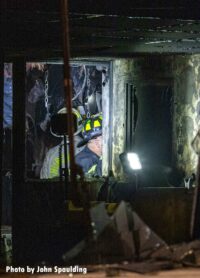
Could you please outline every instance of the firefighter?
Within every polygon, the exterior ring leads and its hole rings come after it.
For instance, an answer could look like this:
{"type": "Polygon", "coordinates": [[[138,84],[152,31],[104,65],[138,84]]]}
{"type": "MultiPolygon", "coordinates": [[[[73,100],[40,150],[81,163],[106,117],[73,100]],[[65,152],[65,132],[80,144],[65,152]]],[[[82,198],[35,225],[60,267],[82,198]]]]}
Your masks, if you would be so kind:
{"type": "MultiPolygon", "coordinates": [[[[50,149],[49,150],[46,155],[40,173],[40,178],[43,179],[50,179],[59,177],[60,173],[59,171],[60,167],[60,163],[62,168],[64,167],[64,142],[62,139],[62,142],[58,145],[50,149]],[[60,162],[59,155],[59,151],[61,151],[61,162],[60,162]]],[[[77,145],[81,140],[81,136],[80,138],[79,134],[81,131],[83,126],[82,123],[82,118],[78,110],[77,110],[73,108],[72,111],[76,118],[77,127],[76,128],[76,132],[74,133],[74,137],[75,155],[80,152],[83,148],[84,147],[78,147],[77,145]]],[[[62,109],[58,111],[58,114],[62,113],[66,113],[66,108],[62,108],[62,109]]],[[[52,135],[59,137],[52,131],[51,130],[52,135]]],[[[68,164],[69,162],[69,156],[68,158],[68,164]]]]}
{"type": "Polygon", "coordinates": [[[75,158],[76,164],[80,166],[85,174],[91,176],[102,176],[102,117],[100,114],[99,116],[95,116],[87,119],[84,124],[82,131],[83,140],[79,142],[77,146],[80,147],[86,145],[84,149],[79,153],[77,154],[75,158]]]}

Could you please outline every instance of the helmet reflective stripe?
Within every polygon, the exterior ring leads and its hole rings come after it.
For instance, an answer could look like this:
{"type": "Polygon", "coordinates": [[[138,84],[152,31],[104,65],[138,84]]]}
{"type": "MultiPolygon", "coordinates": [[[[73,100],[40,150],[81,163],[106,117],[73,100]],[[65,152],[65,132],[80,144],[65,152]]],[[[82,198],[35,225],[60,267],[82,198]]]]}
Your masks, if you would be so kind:
{"type": "Polygon", "coordinates": [[[96,127],[100,127],[101,125],[101,123],[97,120],[95,120],[94,123],[94,129],[96,127]]]}
{"type": "Polygon", "coordinates": [[[85,131],[90,131],[91,130],[91,126],[90,122],[87,122],[85,126],[85,131]]]}

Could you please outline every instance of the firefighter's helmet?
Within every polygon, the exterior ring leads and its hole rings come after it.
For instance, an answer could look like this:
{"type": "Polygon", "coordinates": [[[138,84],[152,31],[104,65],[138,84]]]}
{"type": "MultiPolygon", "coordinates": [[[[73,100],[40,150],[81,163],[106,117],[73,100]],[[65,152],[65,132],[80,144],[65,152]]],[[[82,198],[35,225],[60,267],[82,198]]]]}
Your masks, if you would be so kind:
{"type": "Polygon", "coordinates": [[[83,125],[82,132],[83,140],[78,143],[78,147],[80,147],[84,145],[89,141],[94,138],[100,136],[102,133],[102,115],[95,115],[85,120],[85,121],[83,125]]]}

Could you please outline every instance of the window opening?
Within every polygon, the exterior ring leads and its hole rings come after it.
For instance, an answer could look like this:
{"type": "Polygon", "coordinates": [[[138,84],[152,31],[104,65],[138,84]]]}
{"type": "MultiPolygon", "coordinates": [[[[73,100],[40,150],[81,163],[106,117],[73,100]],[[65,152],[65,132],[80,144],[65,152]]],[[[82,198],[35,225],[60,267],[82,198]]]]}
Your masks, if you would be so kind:
{"type": "MultiPolygon", "coordinates": [[[[26,93],[27,97],[26,104],[26,155],[27,159],[26,168],[27,178],[57,178],[59,171],[63,171],[64,159],[58,157],[64,156],[64,149],[63,136],[56,134],[55,125],[53,131],[51,120],[58,114],[67,113],[63,111],[65,104],[63,85],[63,66],[60,64],[31,64],[29,63],[27,67],[26,93]]],[[[79,154],[87,144],[89,141],[89,148],[92,139],[95,139],[98,146],[98,141],[95,135],[100,136],[100,129],[102,126],[102,90],[108,80],[108,65],[100,63],[71,62],[71,75],[73,95],[72,100],[73,112],[75,119],[75,127],[76,131],[74,135],[75,147],[75,156],[79,154]],[[90,130],[85,130],[86,135],[83,131],[85,121],[90,118],[92,119],[90,130]],[[84,141],[84,145],[80,142],[84,141]]],[[[56,128],[62,128],[63,124],[58,124],[56,128]]],[[[87,169],[83,169],[85,173],[87,169]]],[[[92,158],[95,160],[96,156],[92,158]]],[[[68,161],[70,161],[68,156],[68,161]]]]}

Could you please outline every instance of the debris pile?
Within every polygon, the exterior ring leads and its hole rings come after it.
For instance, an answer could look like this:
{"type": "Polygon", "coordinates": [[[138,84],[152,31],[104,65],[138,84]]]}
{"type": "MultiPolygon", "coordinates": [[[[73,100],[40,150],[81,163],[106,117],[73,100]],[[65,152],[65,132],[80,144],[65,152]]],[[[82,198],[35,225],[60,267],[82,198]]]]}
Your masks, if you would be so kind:
{"type": "Polygon", "coordinates": [[[113,272],[121,270],[131,271],[139,273],[146,273],[166,269],[172,269],[184,266],[200,267],[200,241],[195,241],[188,243],[184,243],[170,246],[148,227],[136,213],[131,208],[127,203],[121,202],[112,216],[107,215],[105,203],[100,203],[90,209],[90,213],[92,229],[92,237],[81,242],[72,249],[63,255],[63,260],[67,263],[77,263],[87,265],[89,271],[97,271],[97,268],[105,267],[105,263],[109,271],[113,272]]]}

